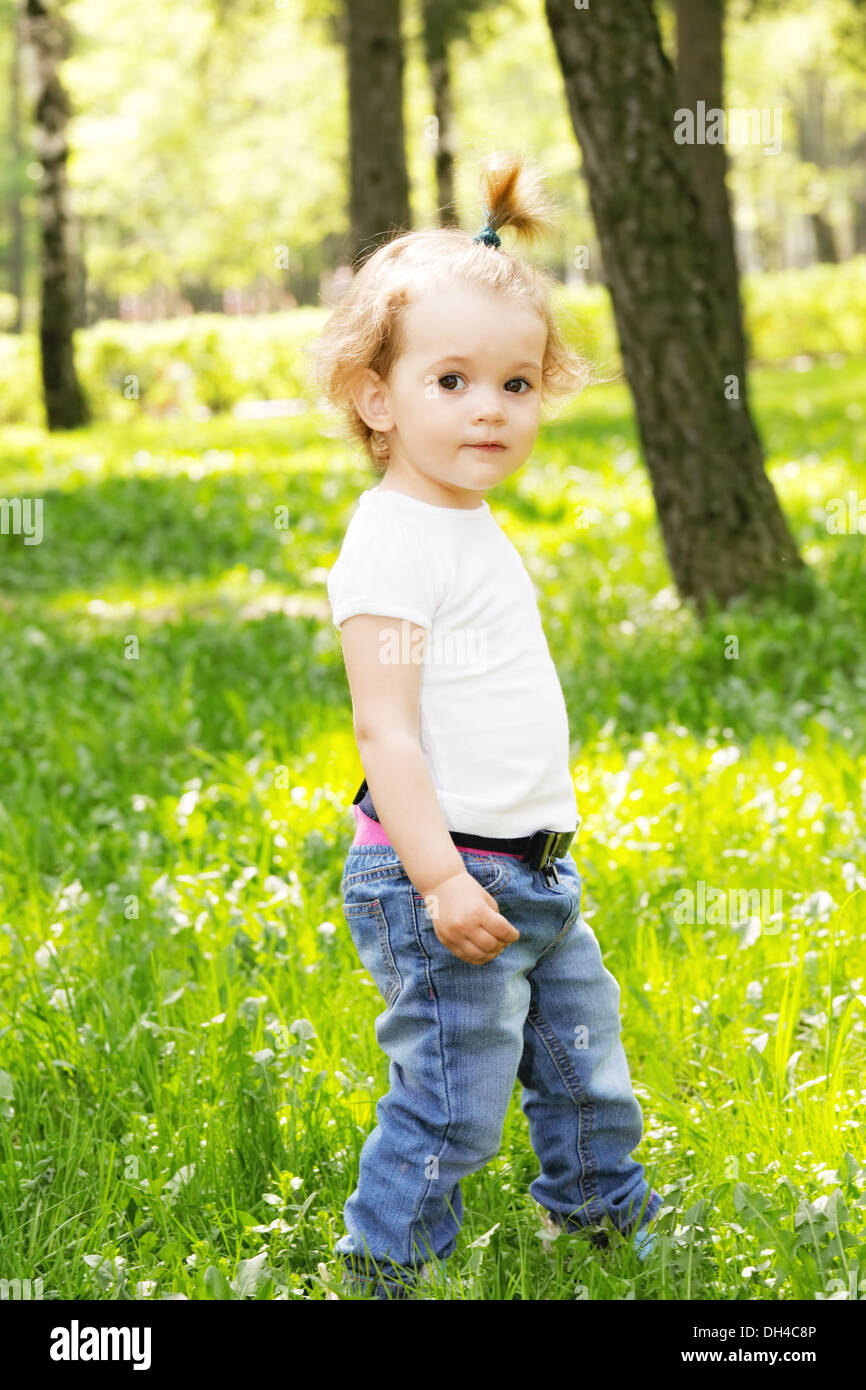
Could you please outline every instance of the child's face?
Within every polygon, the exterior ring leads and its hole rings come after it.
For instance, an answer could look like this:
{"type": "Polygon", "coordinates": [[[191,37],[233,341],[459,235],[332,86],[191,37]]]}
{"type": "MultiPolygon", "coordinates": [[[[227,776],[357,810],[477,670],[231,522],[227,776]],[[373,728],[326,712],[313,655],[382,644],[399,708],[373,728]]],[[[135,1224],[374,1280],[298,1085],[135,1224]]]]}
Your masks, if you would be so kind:
{"type": "Polygon", "coordinates": [[[542,363],[548,330],[537,310],[510,297],[450,285],[433,291],[406,307],[404,323],[406,350],[393,364],[387,383],[374,373],[358,402],[367,423],[386,434],[390,452],[388,475],[413,485],[436,504],[478,506],[485,493],[519,468],[531,452],[539,426],[542,363]],[[487,451],[472,446],[488,439],[506,447],[487,451]]]}

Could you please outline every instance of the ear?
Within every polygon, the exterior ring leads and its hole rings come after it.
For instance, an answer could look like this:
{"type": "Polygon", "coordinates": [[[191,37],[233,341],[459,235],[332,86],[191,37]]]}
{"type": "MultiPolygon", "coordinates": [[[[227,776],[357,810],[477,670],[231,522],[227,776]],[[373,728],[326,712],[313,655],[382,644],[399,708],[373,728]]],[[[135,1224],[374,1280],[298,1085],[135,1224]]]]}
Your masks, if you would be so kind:
{"type": "Polygon", "coordinates": [[[359,415],[371,430],[388,431],[394,427],[394,421],[390,409],[387,384],[383,378],[371,368],[361,368],[354,379],[351,388],[351,395],[359,415]]]}

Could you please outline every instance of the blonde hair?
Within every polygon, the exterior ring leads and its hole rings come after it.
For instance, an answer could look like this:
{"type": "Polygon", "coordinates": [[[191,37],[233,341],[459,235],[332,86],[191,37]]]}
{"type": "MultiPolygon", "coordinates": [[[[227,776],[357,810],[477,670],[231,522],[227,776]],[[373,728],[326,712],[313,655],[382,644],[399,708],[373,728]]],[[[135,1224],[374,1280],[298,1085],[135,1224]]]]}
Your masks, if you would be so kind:
{"type": "MultiPolygon", "coordinates": [[[[569,348],[559,331],[549,301],[549,290],[557,283],[546,270],[513,253],[474,239],[468,231],[445,227],[403,233],[378,248],[358,270],[320,336],[304,350],[313,358],[313,372],[325,406],[336,410],[337,427],[329,434],[363,446],[375,471],[384,476],[390,456],[385,436],[369,427],[356,410],[351,390],[361,369],[369,367],[384,379],[404,348],[403,319],[408,302],[428,289],[439,274],[467,286],[522,297],[537,309],[548,329],[542,367],[541,402],[577,393],[593,378],[589,365],[569,348]]],[[[497,233],[507,227],[528,241],[553,229],[555,206],[544,192],[540,175],[519,156],[497,155],[488,160],[481,174],[487,225],[497,233]]]]}

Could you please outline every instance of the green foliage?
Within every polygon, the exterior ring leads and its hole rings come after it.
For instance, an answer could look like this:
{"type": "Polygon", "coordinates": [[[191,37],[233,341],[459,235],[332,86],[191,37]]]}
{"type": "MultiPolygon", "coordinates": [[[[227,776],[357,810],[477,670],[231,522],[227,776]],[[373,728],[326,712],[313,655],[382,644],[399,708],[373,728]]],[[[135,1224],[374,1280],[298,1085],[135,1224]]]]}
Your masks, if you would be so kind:
{"type": "MultiPolygon", "coordinates": [[[[203,314],[148,324],[103,321],[77,334],[77,367],[97,418],[116,422],[137,420],[141,409],[148,415],[176,414],[203,418],[251,400],[295,400],[312,406],[316,393],[303,347],[320,331],[328,311],[310,308],[245,318],[203,314]]],[[[773,272],[747,277],[744,284],[745,311],[754,360],[767,364],[788,362],[794,354],[818,358],[866,354],[866,256],[836,266],[818,265],[802,271],[773,272]]],[[[555,311],[569,345],[589,359],[602,377],[617,376],[622,369],[609,295],[602,285],[571,291],[559,285],[553,295],[555,311]]],[[[0,423],[38,423],[40,419],[37,347],[33,336],[0,335],[0,371],[4,379],[0,423]]]]}
{"type": "MultiPolygon", "coordinates": [[[[359,492],[376,477],[315,433],[319,419],[158,421],[140,418],[52,437],[25,425],[6,429],[4,493],[44,499],[43,543],[3,535],[0,852],[0,1263],[7,1278],[40,1278],[49,1298],[322,1299],[340,1291],[332,1251],[388,1070],[373,1027],[383,1003],[357,958],[341,913],[340,878],[360,771],[339,642],[323,586],[359,492]]],[[[863,1297],[865,1173],[857,1153],[864,1099],[863,937],[866,930],[866,604],[860,535],[828,532],[826,502],[858,486],[866,459],[857,402],[866,399],[866,360],[794,373],[757,371],[753,393],[773,480],[799,544],[821,581],[816,611],[738,605],[700,625],[672,592],[623,386],[591,390],[541,435],[532,459],[489,498],[538,585],[542,618],[566,694],[582,826],[574,851],[584,882],[583,910],[622,989],[623,1039],[646,1124],[637,1155],[664,1201],[657,1248],[642,1266],[626,1241],[600,1254],[578,1235],[548,1239],[526,1190],[538,1171],[516,1092],[497,1159],[464,1182],[466,1220],[449,1271],[452,1298],[776,1300],[863,1297]],[[684,922],[675,894],[702,881],[723,891],[779,890],[780,914],[684,922]]]]}
{"type": "Polygon", "coordinates": [[[866,256],[860,256],[839,265],[817,264],[802,270],[789,270],[746,276],[744,282],[745,315],[754,357],[765,363],[782,362],[797,353],[819,358],[838,353],[849,356],[866,354],[866,256]]]}
{"type": "MultiPolygon", "coordinates": [[[[821,359],[834,355],[861,356],[866,353],[866,255],[838,264],[817,264],[804,269],[755,273],[742,277],[743,316],[750,344],[750,360],[761,365],[786,364],[796,355],[821,359]]],[[[588,356],[606,375],[622,370],[609,296],[602,286],[589,286],[582,290],[559,289],[555,296],[556,308],[571,346],[588,356]]]]}
{"type": "MultiPolygon", "coordinates": [[[[77,334],[77,368],[97,417],[116,422],[137,420],[143,407],[145,414],[222,412],[246,400],[295,399],[311,394],[308,370],[301,347],[321,320],[321,311],[299,309],[290,313],[239,318],[201,314],[146,325],[105,320],[77,334]]],[[[10,381],[10,390],[3,393],[0,415],[5,422],[39,422],[36,344],[30,335],[18,341],[11,335],[0,335],[0,366],[10,381]]]]}

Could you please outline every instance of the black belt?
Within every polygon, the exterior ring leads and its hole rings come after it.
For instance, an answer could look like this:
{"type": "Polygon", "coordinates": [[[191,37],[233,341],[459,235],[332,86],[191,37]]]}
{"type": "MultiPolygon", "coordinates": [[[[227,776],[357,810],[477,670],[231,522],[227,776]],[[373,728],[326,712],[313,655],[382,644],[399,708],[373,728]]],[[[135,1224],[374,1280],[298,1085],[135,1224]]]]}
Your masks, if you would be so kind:
{"type": "MultiPolygon", "coordinates": [[[[555,859],[565,856],[577,830],[559,832],[543,829],[529,836],[513,838],[492,838],[452,831],[448,831],[454,843],[471,848],[503,851],[527,860],[530,868],[541,871],[548,883],[552,880],[560,882],[556,868],[555,859]]],[[[353,800],[353,805],[360,805],[361,811],[375,821],[380,821],[375,811],[365,777],[353,800]]]]}

